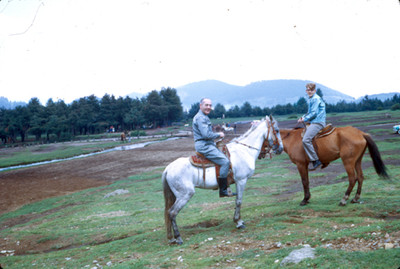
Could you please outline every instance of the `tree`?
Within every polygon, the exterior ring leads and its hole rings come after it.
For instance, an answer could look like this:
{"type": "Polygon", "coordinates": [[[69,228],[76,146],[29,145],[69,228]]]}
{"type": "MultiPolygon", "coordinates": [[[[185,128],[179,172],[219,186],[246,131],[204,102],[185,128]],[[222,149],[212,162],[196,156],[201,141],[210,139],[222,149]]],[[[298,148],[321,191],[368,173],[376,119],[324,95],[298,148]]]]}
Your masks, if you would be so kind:
{"type": "Polygon", "coordinates": [[[114,113],[113,111],[115,102],[116,102],[114,95],[110,96],[109,94],[105,94],[100,101],[100,111],[98,120],[98,124],[100,125],[102,129],[107,129],[111,126],[116,126],[118,125],[114,118],[114,113]]]}
{"type": "Polygon", "coordinates": [[[198,112],[200,108],[200,102],[199,102],[192,104],[190,109],[189,110],[188,114],[188,118],[192,119],[198,112]]]}
{"type": "Polygon", "coordinates": [[[160,91],[160,95],[167,110],[165,121],[166,124],[169,125],[174,121],[178,121],[182,118],[183,110],[180,98],[179,97],[176,90],[168,87],[169,88],[164,89],[164,88],[160,91]]]}
{"type": "Polygon", "coordinates": [[[226,112],[225,108],[222,104],[218,103],[217,103],[213,110],[215,118],[224,118],[226,114],[226,112]]]}
{"type": "Polygon", "coordinates": [[[40,140],[42,134],[45,133],[46,115],[44,109],[44,108],[40,103],[38,99],[39,98],[32,98],[29,102],[26,108],[27,108],[29,115],[25,115],[27,116],[21,121],[24,121],[29,118],[29,123],[27,127],[23,127],[27,129],[25,131],[21,130],[20,129],[21,135],[21,140],[23,143],[25,136],[24,132],[29,128],[30,133],[35,135],[36,142],[40,140]]]}
{"type": "Polygon", "coordinates": [[[124,123],[128,125],[130,130],[131,129],[135,129],[141,126],[145,123],[145,118],[143,112],[143,103],[137,98],[133,100],[132,99],[129,112],[124,116],[124,123]]]}
{"type": "Polygon", "coordinates": [[[295,112],[298,113],[306,113],[308,109],[308,105],[306,99],[304,97],[300,97],[296,104],[294,106],[295,112]]]}
{"type": "Polygon", "coordinates": [[[325,100],[323,98],[323,93],[321,89],[319,88],[318,87],[316,92],[318,96],[319,95],[324,101],[325,103],[325,100]]]}
{"type": "Polygon", "coordinates": [[[25,106],[17,106],[14,112],[9,125],[8,128],[9,133],[13,140],[16,141],[16,135],[18,132],[21,138],[21,142],[25,142],[25,137],[27,132],[31,126],[32,121],[31,119],[33,118],[31,113],[33,113],[25,106]]]}
{"type": "Polygon", "coordinates": [[[246,101],[241,107],[240,110],[240,115],[243,117],[252,116],[252,107],[250,103],[246,101]]]}
{"type": "Polygon", "coordinates": [[[159,95],[157,91],[154,90],[148,94],[144,105],[144,116],[147,122],[152,123],[154,127],[159,126],[163,121],[165,113],[166,115],[168,111],[168,110],[164,104],[162,99],[160,95],[159,95]]]}
{"type": "Polygon", "coordinates": [[[239,117],[241,116],[241,112],[239,106],[235,105],[236,106],[231,107],[227,112],[228,117],[239,117]]]}

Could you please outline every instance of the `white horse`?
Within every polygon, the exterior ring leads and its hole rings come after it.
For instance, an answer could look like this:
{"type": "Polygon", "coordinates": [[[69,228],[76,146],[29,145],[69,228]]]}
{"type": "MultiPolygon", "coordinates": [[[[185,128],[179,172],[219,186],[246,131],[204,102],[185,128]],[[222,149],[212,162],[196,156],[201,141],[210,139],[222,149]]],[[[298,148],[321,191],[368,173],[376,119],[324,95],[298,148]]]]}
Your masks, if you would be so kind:
{"type": "MultiPolygon", "coordinates": [[[[230,157],[237,192],[236,201],[236,206],[234,214],[234,220],[237,228],[245,228],[244,223],[240,216],[240,210],[247,179],[253,175],[255,168],[255,162],[258,156],[265,156],[263,149],[279,154],[283,151],[283,146],[277,122],[270,116],[261,121],[258,125],[254,125],[244,134],[228,143],[227,147],[230,153],[230,157]]],[[[182,244],[183,242],[178,229],[176,218],[178,214],[195,193],[195,188],[212,189],[217,189],[218,185],[215,171],[215,167],[206,168],[205,173],[205,179],[203,179],[203,168],[194,167],[190,162],[188,157],[184,158],[178,158],[166,167],[162,175],[162,179],[165,202],[165,222],[167,231],[167,235],[170,244],[182,244]]]]}
{"type": "Polygon", "coordinates": [[[225,131],[223,132],[233,132],[234,130],[234,128],[232,127],[227,127],[226,124],[224,124],[220,127],[225,131]]]}

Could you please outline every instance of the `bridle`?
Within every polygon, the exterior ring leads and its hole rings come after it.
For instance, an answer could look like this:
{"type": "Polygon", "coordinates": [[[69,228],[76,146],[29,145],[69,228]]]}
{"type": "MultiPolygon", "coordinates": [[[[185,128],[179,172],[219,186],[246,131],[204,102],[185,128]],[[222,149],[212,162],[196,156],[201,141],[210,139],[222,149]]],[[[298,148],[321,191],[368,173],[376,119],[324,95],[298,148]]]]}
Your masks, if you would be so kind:
{"type": "MultiPolygon", "coordinates": [[[[266,137],[261,147],[261,149],[258,158],[259,159],[265,158],[266,154],[271,152],[270,151],[274,148],[273,147],[279,144],[276,131],[274,127],[273,129],[274,124],[275,123],[270,121],[272,120],[267,120],[268,128],[268,132],[266,137]],[[273,140],[273,145],[271,146],[269,142],[269,137],[271,128],[274,137],[273,140]]],[[[242,145],[255,150],[259,151],[259,149],[254,147],[238,141],[233,141],[235,142],[242,145]]],[[[270,153],[270,158],[272,158],[272,156],[270,153]]]]}
{"type": "Polygon", "coordinates": [[[271,151],[274,147],[274,146],[279,145],[278,139],[277,137],[277,133],[274,127],[274,122],[271,122],[269,119],[268,124],[268,132],[266,138],[263,143],[258,159],[261,159],[266,157],[266,154],[269,154],[271,160],[272,156],[271,151]],[[269,137],[270,131],[272,128],[273,140],[273,144],[271,145],[269,141],[269,137]]]}

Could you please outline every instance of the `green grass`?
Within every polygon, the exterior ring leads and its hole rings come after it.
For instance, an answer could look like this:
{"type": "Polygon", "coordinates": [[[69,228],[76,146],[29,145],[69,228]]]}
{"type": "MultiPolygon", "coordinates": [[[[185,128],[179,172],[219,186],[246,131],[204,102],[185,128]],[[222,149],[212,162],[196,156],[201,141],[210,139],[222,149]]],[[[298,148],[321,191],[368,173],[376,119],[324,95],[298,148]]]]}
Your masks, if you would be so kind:
{"type": "Polygon", "coordinates": [[[79,145],[75,144],[73,145],[67,144],[54,151],[50,149],[49,152],[45,152],[53,146],[53,144],[48,144],[32,147],[27,147],[15,152],[11,155],[0,155],[0,167],[6,167],[16,165],[27,164],[44,161],[67,158],[84,154],[101,151],[105,149],[120,146],[122,142],[106,142],[108,143],[100,142],[94,142],[91,144],[79,145]]]}
{"type": "MultiPolygon", "coordinates": [[[[47,144],[28,147],[20,147],[12,153],[8,152],[4,154],[0,154],[0,168],[19,165],[29,164],[38,162],[47,161],[58,159],[63,159],[86,154],[98,152],[123,145],[120,141],[111,141],[107,142],[99,140],[97,141],[83,142],[81,145],[80,142],[71,143],[47,144]],[[57,145],[57,149],[53,148],[57,145]]],[[[146,139],[135,139],[133,143],[140,143],[144,141],[154,140],[151,138],[146,139]]],[[[163,140],[168,138],[161,138],[158,140],[163,140]]]]}
{"type": "MultiPolygon", "coordinates": [[[[289,173],[287,156],[282,155],[271,160],[257,161],[256,176],[248,181],[241,215],[246,222],[247,229],[237,230],[232,222],[234,199],[218,199],[216,191],[197,190],[196,194],[178,216],[178,224],[185,243],[181,246],[168,246],[163,224],[163,199],[160,181],[161,170],[133,176],[108,186],[91,189],[65,196],[48,199],[27,205],[16,211],[4,214],[0,218],[1,225],[20,216],[33,214],[32,220],[1,230],[0,237],[23,244],[27,239],[38,245],[26,254],[0,258],[1,265],[6,268],[83,268],[87,265],[94,266],[94,260],[104,267],[110,260],[115,268],[224,268],[228,267],[257,268],[280,268],[279,262],[293,250],[309,243],[316,251],[316,259],[307,259],[296,265],[286,265],[290,268],[315,267],[320,268],[397,268],[400,261],[400,249],[352,250],[325,248],[326,244],[339,242],[344,238],[350,241],[361,240],[367,241],[382,240],[386,233],[393,234],[400,230],[400,219],[385,220],[385,216],[400,214],[400,185],[398,180],[388,181],[379,179],[372,169],[367,169],[361,204],[350,204],[343,208],[337,205],[347,186],[347,182],[313,188],[311,203],[305,207],[297,206],[303,196],[301,191],[284,198],[278,196],[283,190],[282,186],[298,180],[298,175],[289,173]],[[103,198],[107,194],[117,189],[129,190],[128,194],[103,198]],[[279,248],[275,246],[279,242],[283,245],[279,248]]],[[[395,167],[393,172],[398,173],[400,169],[395,167]]]]}

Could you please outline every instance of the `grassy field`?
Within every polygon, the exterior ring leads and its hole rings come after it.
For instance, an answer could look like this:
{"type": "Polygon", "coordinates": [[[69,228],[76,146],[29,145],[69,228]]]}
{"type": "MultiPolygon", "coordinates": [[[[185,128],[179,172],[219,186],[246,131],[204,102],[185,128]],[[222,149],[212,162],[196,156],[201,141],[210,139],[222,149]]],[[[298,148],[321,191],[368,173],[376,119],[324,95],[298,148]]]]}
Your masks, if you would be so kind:
{"type": "MultiPolygon", "coordinates": [[[[15,243],[15,249],[0,249],[0,264],[5,268],[225,268],[281,268],[280,262],[292,251],[307,244],[316,250],[316,258],[304,260],[298,264],[287,264],[283,268],[400,268],[400,166],[388,164],[391,180],[380,179],[372,168],[364,169],[365,177],[360,204],[349,204],[344,207],[337,206],[348,185],[345,174],[340,174],[327,185],[322,185],[311,189],[312,198],[310,204],[304,207],[299,206],[303,192],[292,187],[299,183],[299,176],[285,153],[272,159],[257,161],[255,174],[248,182],[242,207],[242,217],[246,222],[246,229],[237,230],[233,222],[234,199],[219,199],[217,191],[196,190],[196,194],[177,217],[184,244],[180,246],[168,246],[164,225],[163,210],[164,204],[161,182],[162,168],[145,174],[135,175],[108,186],[91,189],[34,203],[0,216],[0,240],[15,243]],[[27,242],[34,242],[29,251],[19,253],[15,250],[27,242]],[[106,197],[106,195],[121,189],[130,191],[124,194],[106,197]]],[[[400,137],[395,136],[377,143],[384,161],[398,160],[400,156],[400,137]]],[[[311,182],[315,178],[324,177],[324,171],[311,174],[311,182]]],[[[365,154],[364,162],[370,162],[369,154],[365,154]]],[[[376,133],[384,132],[377,127],[376,133]]]]}

